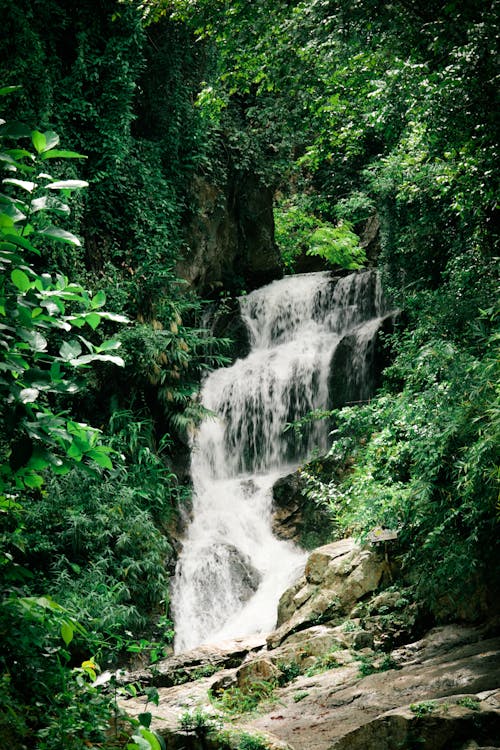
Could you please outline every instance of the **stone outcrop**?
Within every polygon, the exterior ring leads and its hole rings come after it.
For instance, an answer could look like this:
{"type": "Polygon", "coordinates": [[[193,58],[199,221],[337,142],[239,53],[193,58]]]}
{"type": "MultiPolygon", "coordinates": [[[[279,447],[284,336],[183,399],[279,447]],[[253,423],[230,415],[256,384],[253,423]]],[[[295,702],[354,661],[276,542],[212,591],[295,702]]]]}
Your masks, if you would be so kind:
{"type": "Polygon", "coordinates": [[[251,741],[270,750],[395,750],[423,747],[427,750],[482,750],[500,748],[500,642],[497,622],[477,628],[452,625],[432,629],[418,640],[410,637],[415,612],[393,584],[383,589],[388,563],[376,550],[362,548],[350,538],[318,548],[308,557],[303,576],[281,597],[277,630],[269,635],[201,647],[156,664],[151,672],[144,671],[120,677],[120,683],[152,684],[158,687],[160,705],[146,708],[146,697],[121,701],[123,709],[133,716],[148,710],[153,714],[152,728],[165,738],[167,750],[237,750],[251,741]],[[223,700],[226,692],[236,703],[257,694],[263,696],[258,712],[229,717],[209,695],[223,700]],[[189,711],[208,726],[218,726],[199,743],[194,730],[189,735],[178,720],[189,711]],[[393,645],[406,634],[406,641],[396,649],[393,645]]]}
{"type": "Polygon", "coordinates": [[[274,239],[273,196],[271,190],[260,183],[256,175],[230,175],[224,185],[216,186],[200,176],[195,177],[192,189],[192,201],[195,207],[188,222],[186,237],[187,248],[177,270],[179,275],[202,294],[214,296],[218,290],[228,289],[239,294],[243,288],[252,289],[267,283],[282,275],[280,255],[274,239]]]}
{"type": "Polygon", "coordinates": [[[315,550],[308,559],[303,576],[281,596],[278,608],[278,629],[268,637],[268,646],[276,647],[292,633],[323,621],[337,621],[348,617],[356,602],[377,589],[387,568],[387,562],[374,551],[362,549],[351,538],[326,545],[315,550]]]}
{"type": "Polygon", "coordinates": [[[373,320],[372,329],[354,330],[344,336],[339,343],[332,358],[328,383],[330,408],[339,408],[347,404],[365,401],[374,395],[376,390],[381,384],[383,370],[390,364],[390,358],[383,342],[383,335],[393,333],[400,318],[400,313],[393,311],[381,318],[373,320]],[[360,341],[360,337],[367,333],[371,333],[364,341],[360,341]],[[356,361],[356,367],[352,366],[356,361]]]}
{"type": "Polygon", "coordinates": [[[272,525],[273,533],[279,538],[295,541],[307,549],[322,543],[332,536],[332,524],[331,517],[303,493],[304,483],[299,472],[295,472],[278,480],[273,487],[272,525]]]}
{"type": "MultiPolygon", "coordinates": [[[[394,651],[384,661],[367,646],[357,651],[334,646],[342,631],[335,636],[327,626],[315,627],[290,637],[288,645],[298,644],[300,638],[316,644],[320,670],[307,669],[284,686],[275,688],[274,700],[260,705],[258,713],[240,716],[204,746],[220,750],[237,750],[242,735],[256,736],[270,750],[396,750],[401,748],[424,747],[429,750],[476,750],[500,747],[500,638],[494,635],[495,629],[449,626],[433,629],[423,638],[394,651]],[[367,664],[374,671],[367,674],[367,664]]],[[[185,684],[159,689],[160,705],[147,709],[153,712],[152,727],[165,738],[168,750],[198,746],[179,728],[179,719],[186,711],[199,712],[206,717],[224,717],[209,699],[208,693],[217,684],[231,688],[239,683],[249,690],[253,681],[273,681],[283,664],[284,646],[274,649],[259,647],[255,639],[246,649],[241,642],[233,644],[238,660],[246,650],[246,659],[240,667],[223,669],[209,677],[202,677],[185,684]]],[[[131,716],[144,713],[147,699],[138,697],[123,701],[122,706],[131,716]]],[[[215,664],[209,647],[205,647],[206,666],[215,664]]],[[[184,658],[190,665],[192,653],[177,657],[179,667],[184,658]]]]}

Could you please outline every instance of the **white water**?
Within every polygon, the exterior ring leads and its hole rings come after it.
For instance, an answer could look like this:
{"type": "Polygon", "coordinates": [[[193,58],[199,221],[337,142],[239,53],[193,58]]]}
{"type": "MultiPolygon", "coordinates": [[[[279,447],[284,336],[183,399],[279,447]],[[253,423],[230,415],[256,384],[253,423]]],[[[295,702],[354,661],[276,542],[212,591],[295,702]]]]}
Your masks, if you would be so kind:
{"type": "Polygon", "coordinates": [[[286,424],[316,409],[327,409],[329,366],[336,346],[346,331],[356,330],[358,368],[363,368],[363,352],[373,336],[384,308],[375,272],[352,275],[334,283],[327,272],[286,277],[240,299],[241,312],[251,334],[251,351],[248,357],[208,375],[202,390],[202,403],[218,417],[203,421],[193,445],[191,470],[194,490],[192,520],[186,532],[172,591],[172,603],[176,632],[175,650],[180,651],[208,642],[271,630],[275,624],[278,599],[305,560],[305,553],[291,543],[276,539],[271,532],[272,486],[278,478],[290,472],[311,448],[326,446],[326,427],[318,422],[299,444],[293,432],[282,433],[286,424]]]}

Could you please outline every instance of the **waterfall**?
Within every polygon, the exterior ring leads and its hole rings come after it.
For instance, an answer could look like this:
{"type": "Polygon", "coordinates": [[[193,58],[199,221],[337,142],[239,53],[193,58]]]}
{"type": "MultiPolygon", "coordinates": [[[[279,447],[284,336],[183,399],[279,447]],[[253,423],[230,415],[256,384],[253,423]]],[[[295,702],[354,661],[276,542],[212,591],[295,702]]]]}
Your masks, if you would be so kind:
{"type": "Polygon", "coordinates": [[[191,469],[193,484],[192,518],[185,535],[172,589],[172,604],[176,633],[176,651],[227,638],[268,631],[274,627],[278,600],[305,559],[305,553],[292,543],[274,538],[271,529],[272,486],[278,478],[293,470],[312,448],[326,448],[326,426],[319,421],[299,440],[292,431],[284,432],[285,425],[316,409],[327,409],[330,403],[330,367],[337,345],[348,332],[357,341],[352,360],[363,392],[365,351],[375,334],[384,309],[377,272],[369,271],[334,280],[328,272],[290,276],[240,298],[241,315],[250,333],[251,349],[247,357],[209,374],[201,392],[202,402],[215,416],[203,421],[193,443],[191,469]]]}

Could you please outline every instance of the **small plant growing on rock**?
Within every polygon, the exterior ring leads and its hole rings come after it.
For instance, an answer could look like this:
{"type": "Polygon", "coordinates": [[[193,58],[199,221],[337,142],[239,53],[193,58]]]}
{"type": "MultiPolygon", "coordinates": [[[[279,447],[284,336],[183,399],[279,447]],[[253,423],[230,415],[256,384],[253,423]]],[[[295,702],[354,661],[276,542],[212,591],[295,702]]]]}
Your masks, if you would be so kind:
{"type": "Polygon", "coordinates": [[[281,687],[286,685],[292,681],[301,674],[301,670],[299,665],[295,662],[286,663],[284,662],[278,662],[277,666],[280,671],[280,674],[278,679],[278,683],[281,687]]]}
{"type": "Polygon", "coordinates": [[[457,701],[457,704],[468,709],[475,711],[479,710],[480,706],[480,701],[476,697],[464,696],[457,701]]]}
{"type": "Polygon", "coordinates": [[[433,712],[437,707],[435,701],[430,700],[428,701],[423,701],[416,704],[411,704],[410,709],[419,719],[433,712]]]}
{"type": "Polygon", "coordinates": [[[224,691],[220,697],[214,700],[214,703],[217,708],[230,715],[234,716],[255,711],[261,702],[265,700],[268,701],[272,699],[274,690],[276,687],[276,681],[257,681],[252,683],[248,689],[244,690],[238,687],[231,687],[224,691]]]}
{"type": "Polygon", "coordinates": [[[243,734],[239,742],[238,746],[238,750],[267,750],[268,744],[261,738],[254,735],[243,734]]]}
{"type": "Polygon", "coordinates": [[[200,742],[203,748],[208,734],[220,728],[221,721],[215,716],[206,712],[202,709],[198,707],[195,709],[186,711],[179,719],[179,727],[187,735],[194,735],[200,742]]]}
{"type": "Polygon", "coordinates": [[[294,694],[293,699],[295,703],[298,703],[309,695],[309,692],[305,691],[298,691],[298,692],[294,694]]]}

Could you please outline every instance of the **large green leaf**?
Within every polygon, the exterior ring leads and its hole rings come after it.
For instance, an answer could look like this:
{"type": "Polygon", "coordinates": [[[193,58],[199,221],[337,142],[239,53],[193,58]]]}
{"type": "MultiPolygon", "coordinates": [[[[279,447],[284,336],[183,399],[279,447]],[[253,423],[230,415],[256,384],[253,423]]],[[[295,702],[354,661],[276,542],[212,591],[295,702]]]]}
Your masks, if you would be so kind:
{"type": "Polygon", "coordinates": [[[31,287],[31,283],[26,273],[19,269],[14,269],[11,273],[11,279],[15,286],[22,292],[26,292],[31,287]]]}
{"type": "Polygon", "coordinates": [[[38,154],[44,151],[46,147],[46,138],[44,134],[39,131],[31,131],[31,136],[32,142],[38,154]]]}
{"type": "Polygon", "coordinates": [[[6,178],[1,182],[14,185],[23,189],[31,193],[37,187],[37,183],[30,181],[21,180],[16,178],[6,178]]]}
{"type": "Polygon", "coordinates": [[[86,160],[87,156],[76,152],[65,150],[60,150],[52,149],[42,154],[42,158],[43,160],[55,158],[82,158],[86,160]]]}
{"type": "Polygon", "coordinates": [[[53,190],[59,190],[68,189],[70,190],[88,187],[88,182],[81,180],[72,179],[70,180],[65,180],[53,182],[46,185],[47,188],[53,190]]]}
{"type": "Polygon", "coordinates": [[[41,230],[36,230],[36,234],[44,236],[54,240],[63,242],[77,246],[81,246],[81,240],[73,234],[65,230],[58,227],[53,226],[49,226],[41,230]]]}
{"type": "Polygon", "coordinates": [[[7,233],[3,235],[3,240],[30,251],[40,256],[40,251],[35,247],[25,238],[19,235],[11,233],[7,233]]]}
{"type": "Polygon", "coordinates": [[[80,356],[82,349],[80,344],[77,340],[73,340],[70,342],[64,342],[59,349],[59,353],[62,359],[66,361],[69,361],[80,356]]]}

